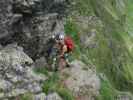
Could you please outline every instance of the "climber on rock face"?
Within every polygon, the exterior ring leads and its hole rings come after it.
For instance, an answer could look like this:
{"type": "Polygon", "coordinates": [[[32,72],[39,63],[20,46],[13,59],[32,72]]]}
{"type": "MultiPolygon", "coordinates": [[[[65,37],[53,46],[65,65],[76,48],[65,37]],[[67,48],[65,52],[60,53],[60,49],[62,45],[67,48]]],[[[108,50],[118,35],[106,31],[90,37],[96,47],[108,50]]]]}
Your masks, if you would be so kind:
{"type": "Polygon", "coordinates": [[[58,62],[57,67],[58,67],[57,70],[60,70],[67,66],[69,67],[69,63],[68,58],[69,53],[71,52],[74,46],[72,39],[69,37],[64,35],[66,34],[63,33],[59,33],[53,36],[53,39],[54,37],[56,44],[55,42],[55,46],[58,50],[57,59],[57,64],[58,62]]]}
{"type": "Polygon", "coordinates": [[[67,45],[65,43],[64,38],[65,40],[65,35],[63,34],[59,34],[58,42],[59,48],[58,47],[59,51],[59,56],[58,54],[59,60],[59,65],[58,63],[59,70],[63,69],[67,64],[68,66],[67,58],[66,54],[67,55],[68,48],[67,50],[67,45]]]}
{"type": "Polygon", "coordinates": [[[69,67],[69,63],[68,58],[69,53],[72,51],[74,44],[73,46],[73,42],[71,38],[67,36],[65,36],[65,33],[59,33],[58,35],[57,33],[56,39],[59,51],[58,58],[59,56],[59,63],[58,61],[59,65],[58,63],[59,70],[60,70],[67,66],[68,67],[69,67]]]}

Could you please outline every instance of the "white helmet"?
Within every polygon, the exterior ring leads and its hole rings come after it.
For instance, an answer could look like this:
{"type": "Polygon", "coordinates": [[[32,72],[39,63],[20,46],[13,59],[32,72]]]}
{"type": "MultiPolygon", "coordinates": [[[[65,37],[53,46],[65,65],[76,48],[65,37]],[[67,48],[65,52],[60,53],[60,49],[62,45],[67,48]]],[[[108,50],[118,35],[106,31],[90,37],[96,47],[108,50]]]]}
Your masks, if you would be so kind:
{"type": "Polygon", "coordinates": [[[63,40],[65,37],[65,33],[63,32],[59,32],[61,33],[57,33],[55,36],[56,39],[59,40],[63,40]]]}
{"type": "Polygon", "coordinates": [[[62,40],[66,37],[65,36],[64,34],[60,34],[59,37],[60,40],[62,40]]]}
{"type": "Polygon", "coordinates": [[[55,35],[52,35],[52,39],[55,39],[55,35]]]}

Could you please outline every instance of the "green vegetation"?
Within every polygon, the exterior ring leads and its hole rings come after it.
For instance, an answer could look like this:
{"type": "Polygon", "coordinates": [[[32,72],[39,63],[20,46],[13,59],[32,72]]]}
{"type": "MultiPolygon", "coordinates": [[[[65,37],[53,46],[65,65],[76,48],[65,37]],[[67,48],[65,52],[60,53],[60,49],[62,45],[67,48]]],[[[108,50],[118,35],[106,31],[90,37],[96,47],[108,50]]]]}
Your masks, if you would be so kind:
{"type": "Polygon", "coordinates": [[[18,97],[18,100],[33,100],[33,95],[31,93],[27,93],[18,97]]]}
{"type": "Polygon", "coordinates": [[[132,100],[131,97],[132,99],[132,94],[131,94],[128,92],[122,92],[115,89],[109,81],[108,79],[107,81],[105,77],[105,79],[101,77],[101,86],[100,95],[95,99],[98,100],[117,100],[118,96],[123,95],[125,95],[129,97],[130,99],[128,100],[132,100]]]}
{"type": "MultiPolygon", "coordinates": [[[[94,0],[93,3],[95,11],[97,12],[101,19],[105,24],[106,25],[103,32],[105,34],[103,38],[107,40],[103,43],[98,42],[102,45],[101,46],[100,48],[102,49],[100,53],[98,53],[103,55],[98,55],[96,56],[102,56],[103,59],[98,59],[103,61],[103,64],[98,67],[106,69],[104,70],[106,74],[117,89],[122,90],[128,91],[129,89],[132,93],[133,87],[133,82],[132,84],[133,76],[133,75],[131,71],[133,71],[133,59],[133,55],[130,48],[131,48],[132,44],[132,37],[127,33],[126,33],[124,25],[123,25],[125,22],[126,21],[124,17],[126,13],[124,9],[124,6],[121,8],[117,8],[118,5],[121,7],[121,4],[126,2],[122,1],[121,2],[122,3],[117,2],[115,3],[119,3],[115,5],[115,8],[113,5],[112,7],[110,1],[104,3],[110,5],[108,6],[102,4],[98,6],[101,7],[101,10],[96,8],[95,6],[98,5],[98,1],[97,0],[94,0]],[[106,9],[103,10],[105,10],[102,14],[102,7],[112,9],[111,12],[106,9]],[[116,15],[118,19],[115,19],[117,18],[113,16],[112,12],[116,15]],[[123,12],[117,12],[121,9],[123,9],[123,12]],[[111,46],[107,45],[111,42],[111,46]],[[102,54],[102,52],[103,50],[104,54],[102,54]],[[108,54],[107,55],[107,56],[104,55],[108,54]],[[97,3],[95,2],[97,1],[97,3]],[[107,44],[104,44],[105,43],[107,44]],[[105,50],[107,51],[104,51],[105,50]]],[[[98,63],[97,67],[99,65],[98,63]]],[[[113,0],[112,2],[114,2],[113,0]]],[[[100,41],[100,38],[99,39],[100,41]]]]}
{"type": "Polygon", "coordinates": [[[80,15],[84,15],[82,16],[88,15],[86,16],[94,14],[93,10],[91,6],[91,4],[89,0],[71,0],[75,3],[74,6],[72,8],[73,11],[77,11],[75,12],[79,14],[80,15]]]}
{"type": "Polygon", "coordinates": [[[117,97],[118,93],[112,86],[109,81],[105,80],[102,80],[101,83],[101,87],[100,94],[97,98],[97,100],[116,100],[116,95],[117,97]]]}
{"type": "Polygon", "coordinates": [[[49,77],[47,81],[44,82],[43,90],[47,95],[50,91],[51,92],[55,91],[56,86],[57,87],[59,79],[58,73],[53,73],[53,75],[49,77]]]}
{"type": "Polygon", "coordinates": [[[71,92],[67,89],[63,87],[60,87],[56,89],[57,93],[64,99],[62,100],[75,100],[74,97],[73,97],[71,92]]]}
{"type": "Polygon", "coordinates": [[[52,72],[50,75],[47,69],[36,69],[35,72],[39,74],[41,73],[42,74],[46,75],[48,78],[49,79],[45,81],[42,88],[43,88],[43,92],[47,94],[54,92],[57,92],[63,99],[64,100],[74,100],[74,98],[72,94],[63,84],[60,77],[59,78],[59,73],[57,72],[52,72]]]}
{"type": "MultiPolygon", "coordinates": [[[[99,44],[99,47],[97,48],[85,49],[82,48],[79,42],[75,42],[78,44],[76,44],[78,49],[75,49],[74,54],[79,56],[80,61],[81,59],[84,63],[89,64],[91,64],[96,65],[99,72],[103,72],[108,73],[107,71],[110,71],[111,69],[112,68],[108,65],[113,63],[109,60],[112,59],[111,53],[112,55],[112,49],[108,48],[108,44],[107,44],[108,42],[106,38],[102,32],[102,31],[98,30],[100,31],[97,31],[101,33],[97,33],[96,39],[99,44]],[[88,56],[83,56],[83,52],[86,55],[88,56]],[[110,68],[110,69],[107,69],[107,67],[110,68]]],[[[98,100],[114,100],[115,94],[116,91],[108,81],[102,81],[101,86],[100,94],[97,99],[98,100]]],[[[69,21],[66,25],[69,25],[65,27],[67,30],[68,32],[68,29],[70,34],[71,32],[71,36],[75,35],[75,37],[74,38],[78,36],[75,32],[77,31],[76,28],[73,28],[74,26],[77,27],[76,26],[72,20],[71,25],[69,21]]],[[[79,59],[77,58],[76,57],[75,55],[75,58],[76,59],[79,59]]]]}
{"type": "Polygon", "coordinates": [[[74,97],[73,97],[71,92],[65,87],[64,86],[60,79],[59,75],[57,74],[59,73],[53,73],[48,79],[48,80],[44,82],[43,89],[44,93],[49,94],[47,93],[56,92],[64,99],[62,100],[74,100],[74,97]]]}
{"type": "Polygon", "coordinates": [[[133,22],[132,24],[133,18],[133,14],[132,9],[133,11],[133,4],[132,6],[133,0],[127,0],[127,5],[128,3],[127,10],[127,20],[126,18],[127,22],[125,25],[126,29],[126,30],[132,37],[133,35],[133,22]]]}
{"type": "MultiPolygon", "coordinates": [[[[102,88],[100,93],[103,95],[100,100],[114,100],[114,95],[112,94],[111,96],[111,93],[115,93],[116,90],[113,88],[115,88],[121,91],[129,91],[133,93],[133,72],[132,74],[133,68],[133,52],[132,54],[133,48],[133,44],[132,46],[133,40],[132,33],[133,31],[132,26],[133,16],[132,18],[133,12],[132,14],[133,7],[132,5],[133,1],[131,0],[124,1],[124,0],[119,1],[115,2],[115,0],[73,0],[75,3],[75,7],[73,7],[73,10],[79,12],[77,15],[71,15],[69,16],[67,21],[65,27],[66,32],[70,34],[74,39],[76,44],[76,48],[73,55],[75,59],[79,59],[83,61],[88,64],[91,64],[96,66],[98,72],[102,72],[106,74],[106,75],[110,81],[108,82],[102,82],[102,88]],[[77,20],[75,16],[94,16],[94,12],[96,14],[103,23],[103,27],[93,27],[93,25],[88,27],[88,32],[91,28],[95,28],[97,31],[95,39],[96,40],[95,42],[99,45],[95,48],[83,49],[84,48],[80,45],[79,38],[79,31],[84,33],[87,30],[82,30],[82,26],[80,27],[79,28],[76,22],[77,20]]],[[[99,23],[94,23],[97,24],[99,23]]]]}
{"type": "MultiPolygon", "coordinates": [[[[133,26],[132,22],[133,20],[132,14],[133,7],[132,5],[133,1],[131,0],[127,0],[127,2],[123,0],[117,0],[121,2],[115,2],[115,0],[73,0],[75,3],[72,8],[73,13],[75,14],[70,14],[67,19],[65,26],[65,32],[69,35],[71,35],[75,42],[75,50],[73,53],[73,59],[79,59],[83,61],[84,63],[88,64],[95,65],[98,73],[103,73],[107,76],[108,80],[101,80],[101,87],[100,94],[97,99],[98,100],[115,100],[115,96],[119,94],[118,90],[121,91],[129,91],[133,94],[133,72],[132,74],[133,68],[133,52],[132,54],[133,48],[133,44],[132,46],[133,40],[133,33],[132,35],[133,29],[132,25],[133,26]],[[83,32],[88,32],[92,29],[96,29],[96,34],[95,41],[94,41],[97,45],[97,47],[93,48],[84,49],[82,45],[81,47],[80,40],[80,34],[85,33],[83,32]],[[102,21],[103,27],[99,26],[98,22],[93,24],[97,24],[95,25],[88,26],[88,30],[86,30],[82,29],[82,26],[78,28],[76,16],[95,16],[93,15],[100,17],[98,18],[102,21]],[[126,4],[126,2],[128,4],[127,8],[123,5],[121,4],[126,4]]],[[[71,95],[69,90],[68,90],[62,85],[61,84],[59,77],[57,73],[54,73],[44,84],[43,91],[47,93],[51,92],[52,91],[56,91],[60,96],[64,98],[64,100],[72,100],[72,95],[71,95]]],[[[48,75],[48,72],[44,70],[44,71],[40,70],[39,72],[43,73],[47,75],[48,75]]]]}
{"type": "Polygon", "coordinates": [[[75,48],[73,52],[73,58],[80,58],[80,52],[81,54],[80,49],[81,49],[80,46],[80,42],[79,38],[81,37],[78,36],[79,30],[78,30],[76,25],[71,18],[68,18],[68,19],[65,26],[64,25],[65,29],[65,32],[66,34],[71,36],[74,40],[75,46],[75,48]]]}
{"type": "Polygon", "coordinates": [[[48,76],[49,76],[49,71],[45,68],[35,68],[34,71],[35,73],[40,74],[40,73],[45,75],[48,76]]]}

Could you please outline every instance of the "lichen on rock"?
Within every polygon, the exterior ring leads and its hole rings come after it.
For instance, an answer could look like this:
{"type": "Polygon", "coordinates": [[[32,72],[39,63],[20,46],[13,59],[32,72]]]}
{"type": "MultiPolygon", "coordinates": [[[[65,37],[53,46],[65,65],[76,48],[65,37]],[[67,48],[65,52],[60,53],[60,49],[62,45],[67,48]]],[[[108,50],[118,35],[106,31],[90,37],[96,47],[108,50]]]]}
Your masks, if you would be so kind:
{"type": "Polygon", "coordinates": [[[33,60],[23,52],[22,48],[17,46],[18,45],[9,45],[7,46],[1,50],[0,51],[0,79],[1,77],[0,86],[0,91],[1,89],[0,95],[1,93],[0,99],[15,97],[25,93],[30,92],[34,94],[43,92],[42,91],[41,86],[42,82],[46,80],[46,77],[43,75],[37,75],[33,72],[32,67],[33,69],[33,60]]]}

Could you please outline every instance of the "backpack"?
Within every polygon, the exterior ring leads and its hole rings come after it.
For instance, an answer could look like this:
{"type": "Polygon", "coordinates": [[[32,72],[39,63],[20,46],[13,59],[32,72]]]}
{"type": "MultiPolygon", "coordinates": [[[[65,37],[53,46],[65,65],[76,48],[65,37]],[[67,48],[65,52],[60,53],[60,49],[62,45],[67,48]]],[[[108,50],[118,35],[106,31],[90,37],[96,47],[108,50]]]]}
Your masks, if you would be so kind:
{"type": "Polygon", "coordinates": [[[66,36],[64,40],[66,47],[67,45],[68,52],[69,52],[73,51],[74,47],[74,43],[72,38],[70,36],[66,36]]]}

